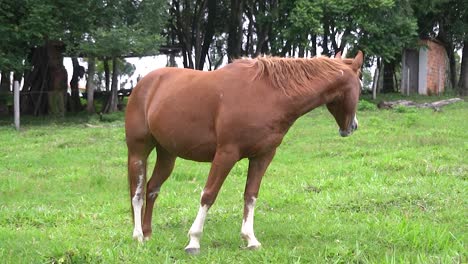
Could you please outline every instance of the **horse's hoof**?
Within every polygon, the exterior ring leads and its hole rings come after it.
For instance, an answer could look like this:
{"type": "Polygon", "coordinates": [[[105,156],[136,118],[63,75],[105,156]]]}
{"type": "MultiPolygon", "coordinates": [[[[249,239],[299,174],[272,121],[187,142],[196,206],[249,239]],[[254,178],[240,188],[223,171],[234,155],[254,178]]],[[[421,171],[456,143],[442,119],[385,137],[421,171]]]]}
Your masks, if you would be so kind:
{"type": "Polygon", "coordinates": [[[200,248],[185,248],[185,252],[190,255],[198,255],[200,252],[200,248]]]}
{"type": "Polygon", "coordinates": [[[261,244],[256,244],[258,245],[253,245],[247,246],[247,249],[250,250],[259,250],[261,248],[261,244]]]}
{"type": "Polygon", "coordinates": [[[142,243],[143,241],[144,243],[144,238],[143,234],[133,234],[133,239],[137,240],[137,241],[142,243]]]}

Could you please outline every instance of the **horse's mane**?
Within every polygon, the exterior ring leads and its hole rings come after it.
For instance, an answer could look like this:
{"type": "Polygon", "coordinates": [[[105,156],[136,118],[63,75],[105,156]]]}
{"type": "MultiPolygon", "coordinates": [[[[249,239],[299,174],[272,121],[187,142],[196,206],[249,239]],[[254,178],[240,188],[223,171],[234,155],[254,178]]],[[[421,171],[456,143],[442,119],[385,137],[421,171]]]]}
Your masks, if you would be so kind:
{"type": "Polygon", "coordinates": [[[243,64],[247,66],[256,68],[256,73],[253,79],[267,78],[275,88],[282,89],[286,95],[299,95],[309,91],[315,86],[309,84],[313,81],[321,80],[322,81],[330,81],[343,74],[343,70],[350,68],[348,66],[339,60],[326,57],[304,58],[290,58],[270,57],[266,56],[264,57],[258,57],[255,59],[248,59],[246,58],[235,60],[234,63],[243,64]]]}

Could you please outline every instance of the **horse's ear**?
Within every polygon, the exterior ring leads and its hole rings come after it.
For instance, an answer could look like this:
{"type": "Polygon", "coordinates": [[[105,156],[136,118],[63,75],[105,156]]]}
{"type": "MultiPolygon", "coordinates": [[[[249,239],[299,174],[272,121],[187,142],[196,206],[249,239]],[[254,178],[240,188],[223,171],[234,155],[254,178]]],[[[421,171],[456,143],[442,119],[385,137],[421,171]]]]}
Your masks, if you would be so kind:
{"type": "Polygon", "coordinates": [[[335,59],[341,59],[342,55],[342,53],[343,52],[339,51],[335,54],[335,59]]]}
{"type": "Polygon", "coordinates": [[[361,67],[363,63],[364,56],[362,52],[363,51],[358,51],[358,52],[354,59],[351,68],[352,66],[353,70],[358,71],[361,67]]]}

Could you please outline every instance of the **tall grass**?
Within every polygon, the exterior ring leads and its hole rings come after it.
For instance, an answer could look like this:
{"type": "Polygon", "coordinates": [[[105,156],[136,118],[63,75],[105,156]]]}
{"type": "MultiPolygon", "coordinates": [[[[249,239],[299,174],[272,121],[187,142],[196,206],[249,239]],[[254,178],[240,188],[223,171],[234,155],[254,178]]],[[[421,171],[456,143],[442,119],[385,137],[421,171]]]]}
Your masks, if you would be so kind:
{"type": "MultiPolygon", "coordinates": [[[[264,178],[256,212],[255,231],[263,246],[260,251],[248,251],[240,237],[244,186],[248,162],[243,160],[234,167],[208,217],[202,242],[202,254],[196,257],[187,256],[182,249],[188,241],[186,234],[197,212],[200,192],[204,185],[210,164],[178,160],[173,174],[163,187],[154,212],[153,235],[151,240],[141,245],[131,239],[132,224],[126,174],[126,154],[122,113],[102,122],[98,117],[78,116],[66,119],[46,120],[23,120],[23,130],[17,134],[6,119],[0,120],[0,258],[2,263],[301,263],[462,263],[467,261],[468,201],[467,192],[468,158],[468,108],[466,102],[443,107],[440,113],[425,108],[407,111],[377,110],[366,105],[358,115],[361,127],[352,137],[340,138],[334,121],[325,108],[319,108],[297,121],[286,137],[264,178]]],[[[155,153],[150,156],[149,170],[154,165],[155,153]]]]}

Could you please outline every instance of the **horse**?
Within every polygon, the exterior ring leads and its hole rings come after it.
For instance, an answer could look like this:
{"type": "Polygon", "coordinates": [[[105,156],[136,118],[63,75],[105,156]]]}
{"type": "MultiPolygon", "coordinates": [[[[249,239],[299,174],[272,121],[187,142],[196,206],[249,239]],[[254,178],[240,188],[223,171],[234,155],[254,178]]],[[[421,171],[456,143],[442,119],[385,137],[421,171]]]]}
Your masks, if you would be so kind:
{"type": "Polygon", "coordinates": [[[134,225],[133,238],[141,242],[150,238],[152,234],[152,216],[154,204],[164,183],[171,174],[177,157],[200,162],[212,162],[206,183],[202,192],[198,212],[188,233],[189,242],[184,251],[190,254],[199,254],[200,242],[207,213],[216,200],[219,190],[234,164],[244,158],[250,159],[244,193],[244,208],[241,235],[246,242],[248,249],[258,249],[261,245],[254,233],[254,210],[262,178],[285,134],[298,118],[324,104],[337,122],[340,136],[348,136],[358,128],[356,110],[360,92],[359,72],[363,62],[363,53],[359,50],[354,59],[329,58],[325,57],[299,58],[260,57],[253,59],[239,59],[219,69],[208,72],[177,68],[163,68],[152,71],[139,81],[128,100],[125,118],[125,130],[128,153],[128,175],[131,205],[134,225]],[[147,157],[156,148],[156,162],[151,178],[147,182],[146,173],[147,157]]]}

